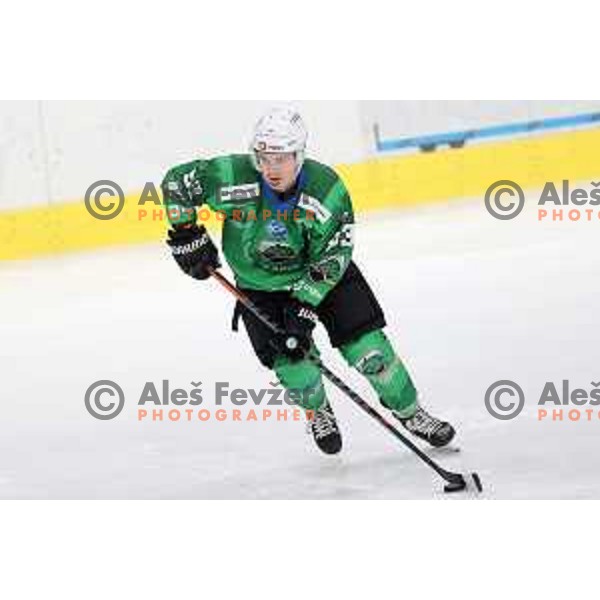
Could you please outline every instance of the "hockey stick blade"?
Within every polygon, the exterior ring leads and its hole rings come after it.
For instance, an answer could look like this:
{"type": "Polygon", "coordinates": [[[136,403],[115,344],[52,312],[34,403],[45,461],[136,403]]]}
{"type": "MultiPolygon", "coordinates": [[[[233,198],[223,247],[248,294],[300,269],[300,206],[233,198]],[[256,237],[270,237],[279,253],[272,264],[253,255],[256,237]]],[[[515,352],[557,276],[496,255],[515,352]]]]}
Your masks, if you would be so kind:
{"type": "Polygon", "coordinates": [[[451,475],[458,475],[458,477],[453,477],[454,481],[447,483],[444,487],[444,493],[453,493],[468,490],[476,491],[478,493],[482,493],[483,489],[480,477],[477,473],[474,472],[467,475],[453,474],[451,475]]]}

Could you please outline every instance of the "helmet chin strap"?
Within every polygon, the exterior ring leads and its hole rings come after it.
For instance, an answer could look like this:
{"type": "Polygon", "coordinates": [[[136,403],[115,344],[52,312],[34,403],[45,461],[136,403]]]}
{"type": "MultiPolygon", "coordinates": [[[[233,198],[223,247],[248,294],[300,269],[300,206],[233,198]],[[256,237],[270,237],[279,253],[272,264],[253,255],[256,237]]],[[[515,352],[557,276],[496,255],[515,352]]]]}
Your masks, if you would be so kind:
{"type": "Polygon", "coordinates": [[[295,153],[296,165],[296,176],[297,178],[301,171],[304,164],[305,156],[305,152],[303,151],[298,151],[295,153]]]}

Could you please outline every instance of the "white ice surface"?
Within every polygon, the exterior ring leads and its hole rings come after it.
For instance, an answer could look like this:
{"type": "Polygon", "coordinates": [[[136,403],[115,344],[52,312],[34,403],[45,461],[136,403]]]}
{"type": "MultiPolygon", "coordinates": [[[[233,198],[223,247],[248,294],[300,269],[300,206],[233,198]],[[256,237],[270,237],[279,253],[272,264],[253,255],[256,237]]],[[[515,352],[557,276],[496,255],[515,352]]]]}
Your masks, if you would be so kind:
{"type": "MultiPolygon", "coordinates": [[[[266,388],[272,376],[257,364],[243,330],[237,335],[229,331],[232,302],[214,282],[198,283],[182,275],[160,243],[150,246],[111,250],[52,259],[0,265],[0,397],[0,498],[284,498],[381,499],[442,497],[440,481],[413,456],[333,388],[328,389],[344,434],[344,452],[335,458],[320,456],[300,422],[137,422],[136,403],[145,382],[170,379],[173,387],[190,388],[190,381],[203,381],[204,407],[214,411],[213,383],[228,380],[234,388],[266,388]],[[111,379],[123,386],[127,399],[124,411],[113,421],[96,421],[85,411],[83,399],[87,386],[99,379],[111,379]]],[[[492,220],[480,202],[463,202],[416,211],[363,218],[358,230],[356,259],[379,296],[389,322],[388,333],[410,369],[428,407],[457,424],[461,453],[432,452],[450,470],[478,470],[486,487],[486,498],[600,498],[600,419],[590,422],[537,422],[536,401],[545,382],[566,379],[585,389],[600,378],[598,360],[600,271],[599,220],[591,223],[538,223],[531,208],[513,222],[492,220]],[[524,412],[514,421],[501,422],[488,415],[482,399],[488,386],[499,379],[513,379],[522,385],[528,400],[524,412]]],[[[374,394],[358,375],[350,372],[319,331],[324,359],[375,404],[374,394]]]]}

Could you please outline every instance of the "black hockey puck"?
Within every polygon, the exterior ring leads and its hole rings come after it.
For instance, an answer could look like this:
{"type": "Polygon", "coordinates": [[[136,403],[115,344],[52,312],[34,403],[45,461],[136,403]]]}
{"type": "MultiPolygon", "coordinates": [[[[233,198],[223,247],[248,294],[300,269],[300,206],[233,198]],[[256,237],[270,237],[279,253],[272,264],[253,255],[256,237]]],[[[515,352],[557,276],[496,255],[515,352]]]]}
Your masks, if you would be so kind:
{"type": "Polygon", "coordinates": [[[466,488],[466,482],[463,477],[462,481],[458,481],[449,483],[444,486],[444,492],[446,493],[450,493],[462,491],[466,488]]]}

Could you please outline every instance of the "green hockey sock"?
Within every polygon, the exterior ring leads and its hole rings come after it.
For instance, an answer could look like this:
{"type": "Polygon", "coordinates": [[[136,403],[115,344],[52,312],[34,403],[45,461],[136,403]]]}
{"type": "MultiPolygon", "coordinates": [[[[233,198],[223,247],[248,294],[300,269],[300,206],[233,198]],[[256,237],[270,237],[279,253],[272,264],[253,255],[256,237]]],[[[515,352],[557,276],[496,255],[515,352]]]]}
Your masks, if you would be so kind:
{"type": "Polygon", "coordinates": [[[393,410],[403,417],[409,418],[413,415],[417,407],[417,392],[409,374],[402,362],[395,353],[386,335],[380,329],[365,334],[340,348],[342,354],[348,363],[366,377],[378,395],[381,402],[386,408],[393,410]]]}
{"type": "Polygon", "coordinates": [[[320,370],[314,363],[307,359],[299,361],[293,362],[287,357],[280,357],[275,361],[274,368],[275,373],[282,384],[287,390],[294,391],[294,398],[298,400],[298,404],[303,408],[307,410],[316,410],[320,408],[325,400],[325,391],[320,370]]]}

